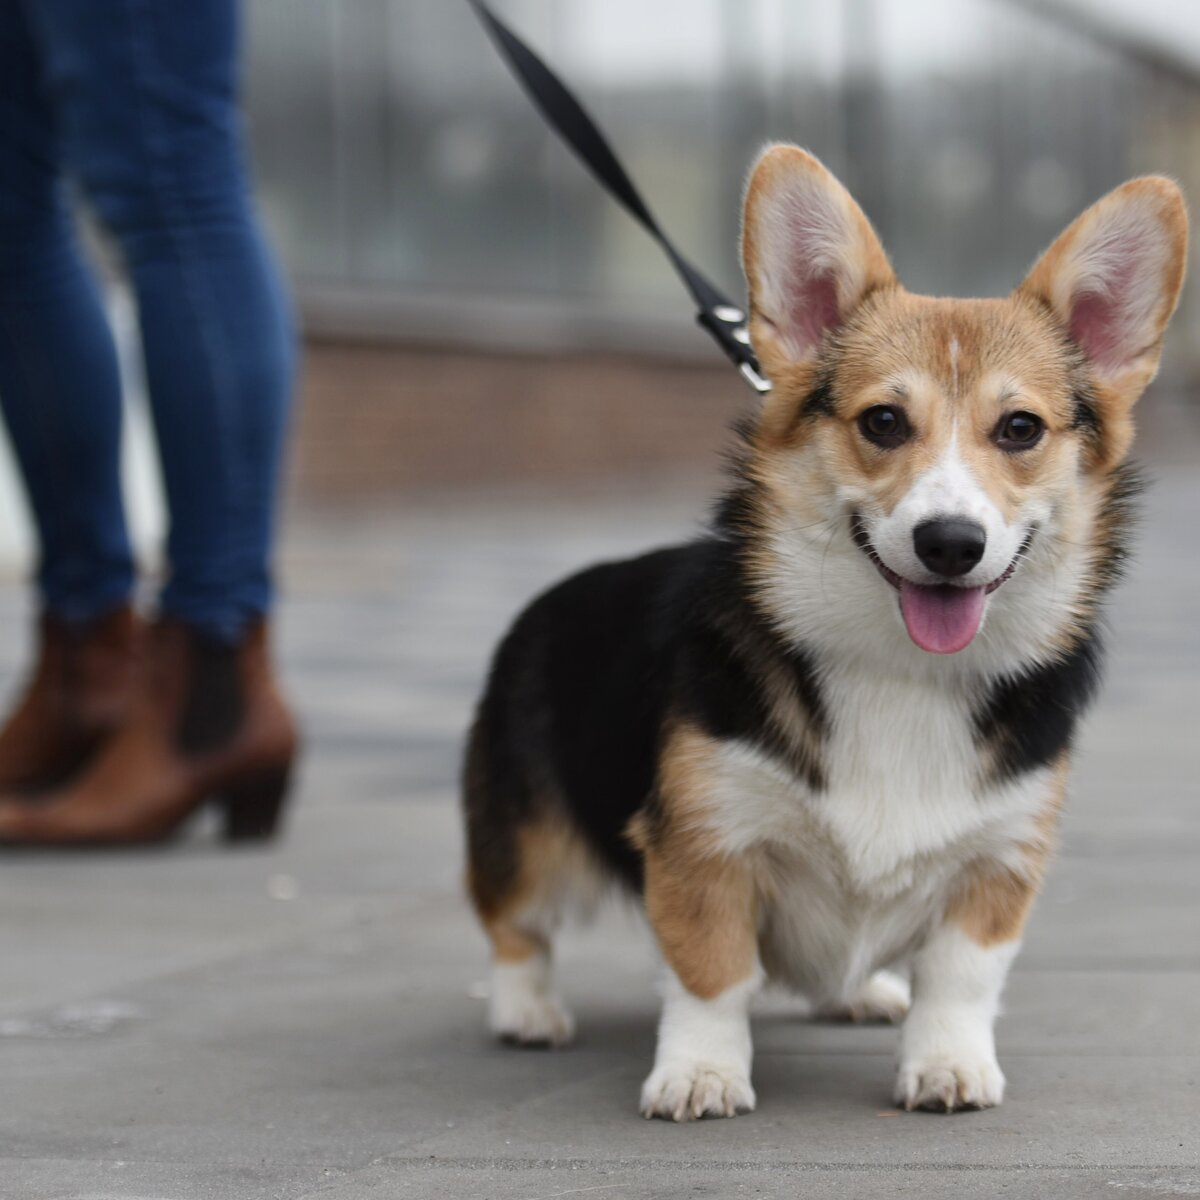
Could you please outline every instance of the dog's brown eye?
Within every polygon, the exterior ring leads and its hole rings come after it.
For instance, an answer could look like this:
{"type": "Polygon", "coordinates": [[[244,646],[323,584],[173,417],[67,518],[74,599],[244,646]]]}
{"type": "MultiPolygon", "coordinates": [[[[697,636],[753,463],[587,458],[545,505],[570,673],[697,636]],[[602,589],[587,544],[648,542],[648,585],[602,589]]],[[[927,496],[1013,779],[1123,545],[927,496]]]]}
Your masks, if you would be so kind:
{"type": "Polygon", "coordinates": [[[995,435],[995,441],[1000,448],[1010,451],[1018,451],[1031,448],[1040,440],[1044,431],[1044,424],[1040,418],[1028,412],[1015,412],[1002,419],[997,428],[995,435]]]}
{"type": "Polygon", "coordinates": [[[867,409],[859,416],[858,423],[860,431],[866,439],[883,448],[894,448],[904,442],[910,433],[904,410],[895,407],[880,405],[867,409]]]}

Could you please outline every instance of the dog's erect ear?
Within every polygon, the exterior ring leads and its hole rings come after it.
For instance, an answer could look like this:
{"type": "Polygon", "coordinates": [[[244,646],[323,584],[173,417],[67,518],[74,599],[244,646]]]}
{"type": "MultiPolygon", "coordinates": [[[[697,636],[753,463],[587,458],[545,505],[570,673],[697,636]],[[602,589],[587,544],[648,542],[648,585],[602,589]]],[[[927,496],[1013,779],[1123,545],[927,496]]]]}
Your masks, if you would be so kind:
{"type": "Polygon", "coordinates": [[[1131,180],[1108,194],[1078,217],[1039,259],[1019,290],[1046,304],[1082,350],[1108,412],[1100,414],[1126,424],[1130,408],[1156,373],[1164,330],[1176,306],[1183,281],[1187,249],[1188,223],[1183,197],[1177,185],[1163,177],[1150,176],[1131,180]]]}
{"type": "Polygon", "coordinates": [[[873,289],[894,284],[895,276],[875,231],[848,192],[818,160],[798,147],[782,144],[767,148],[753,168],[745,199],[742,242],[743,265],[750,293],[752,339],[768,376],[775,379],[790,366],[811,360],[826,333],[837,328],[873,289]]]}

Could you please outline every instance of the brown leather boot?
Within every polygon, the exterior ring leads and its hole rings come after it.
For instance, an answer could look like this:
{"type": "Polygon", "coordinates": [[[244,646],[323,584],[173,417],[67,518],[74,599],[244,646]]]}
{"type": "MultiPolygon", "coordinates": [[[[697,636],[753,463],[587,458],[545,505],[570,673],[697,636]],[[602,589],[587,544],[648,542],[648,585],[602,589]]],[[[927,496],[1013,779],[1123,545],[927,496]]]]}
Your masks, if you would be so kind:
{"type": "Polygon", "coordinates": [[[37,662],[23,695],[0,734],[0,794],[33,793],[63,784],[127,718],[134,692],[137,654],[142,631],[141,623],[128,606],[122,606],[100,618],[79,626],[45,613],[40,620],[37,662]]]}
{"type": "Polygon", "coordinates": [[[0,843],[44,846],[147,843],[165,839],[206,802],[217,804],[224,817],[224,837],[230,841],[265,840],[276,834],[298,741],[295,726],[271,674],[265,624],[258,621],[234,647],[210,640],[175,620],[163,619],[150,630],[147,659],[129,720],[75,783],[39,803],[0,802],[0,843]]]}

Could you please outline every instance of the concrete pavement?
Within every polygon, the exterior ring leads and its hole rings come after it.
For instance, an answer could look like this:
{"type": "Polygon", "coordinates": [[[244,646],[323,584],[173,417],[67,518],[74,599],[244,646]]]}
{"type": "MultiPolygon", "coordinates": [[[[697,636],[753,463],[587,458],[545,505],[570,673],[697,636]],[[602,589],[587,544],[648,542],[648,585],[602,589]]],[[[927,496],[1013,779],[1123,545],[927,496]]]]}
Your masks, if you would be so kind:
{"type": "MultiPolygon", "coordinates": [[[[580,1021],[580,1042],[567,1052],[519,1052],[493,1044],[483,1033],[484,946],[459,892],[460,840],[454,784],[460,740],[491,644],[518,605],[566,568],[688,533],[703,510],[694,489],[467,499],[395,513],[298,516],[285,555],[290,596],[281,621],[288,678],[305,714],[310,746],[287,839],[275,850],[228,853],[213,847],[203,822],[165,852],[0,857],[0,1196],[7,1200],[239,1197],[420,1198],[961,1196],[1141,1197],[1200,1194],[1200,740],[1196,732],[1200,656],[1196,443],[1164,456],[1133,577],[1113,607],[1114,653],[1107,690],[1083,740],[1063,846],[1012,980],[998,1036],[1010,1097],[999,1111],[958,1115],[896,1114],[889,1101],[895,1031],[810,1024],[789,999],[768,997],[756,1022],[758,1113],[679,1127],[637,1118],[636,1097],[653,1049],[655,961],[639,917],[618,907],[562,941],[563,988],[580,1021]]],[[[26,603],[12,586],[0,591],[1,665],[9,679],[20,655],[26,603]]]]}

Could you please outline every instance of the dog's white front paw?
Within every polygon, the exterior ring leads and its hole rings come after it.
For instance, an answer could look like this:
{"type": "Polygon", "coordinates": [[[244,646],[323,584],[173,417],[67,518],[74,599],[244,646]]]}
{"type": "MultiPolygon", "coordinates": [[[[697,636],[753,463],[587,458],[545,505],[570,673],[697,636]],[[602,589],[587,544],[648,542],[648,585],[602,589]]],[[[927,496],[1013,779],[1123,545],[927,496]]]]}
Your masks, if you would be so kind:
{"type": "Polygon", "coordinates": [[[965,1108],[988,1108],[1002,1103],[1005,1081],[996,1058],[993,1026],[998,1012],[1001,989],[1020,942],[980,946],[958,926],[950,922],[936,931],[921,949],[914,964],[914,1003],[903,1027],[894,1100],[909,1110],[916,1108],[950,1111],[965,1108]]]}
{"type": "Polygon", "coordinates": [[[999,1105],[1003,1099],[1005,1079],[993,1053],[950,1052],[930,1054],[902,1060],[894,1092],[895,1102],[910,1111],[917,1108],[949,1112],[964,1108],[982,1109],[999,1105]]]}
{"type": "Polygon", "coordinates": [[[501,965],[494,968],[489,999],[488,1027],[502,1039],[524,1046],[563,1046],[573,1039],[575,1028],[573,1019],[549,984],[548,972],[540,963],[501,965]]]}
{"type": "Polygon", "coordinates": [[[709,1116],[732,1117],[740,1113],[754,1111],[756,1098],[747,1073],[741,1067],[701,1062],[678,1062],[656,1067],[644,1083],[641,1096],[641,1114],[648,1118],[661,1117],[679,1122],[709,1116]]]}
{"type": "Polygon", "coordinates": [[[816,1011],[820,1019],[861,1023],[880,1022],[900,1023],[908,1012],[911,1000],[911,990],[907,980],[889,971],[879,971],[870,977],[860,993],[847,1003],[836,1003],[822,1006],[816,1011]]]}

